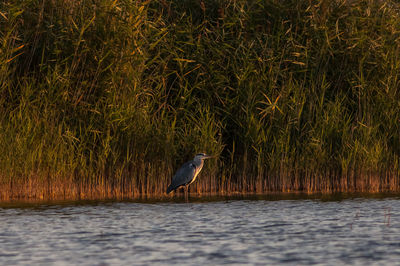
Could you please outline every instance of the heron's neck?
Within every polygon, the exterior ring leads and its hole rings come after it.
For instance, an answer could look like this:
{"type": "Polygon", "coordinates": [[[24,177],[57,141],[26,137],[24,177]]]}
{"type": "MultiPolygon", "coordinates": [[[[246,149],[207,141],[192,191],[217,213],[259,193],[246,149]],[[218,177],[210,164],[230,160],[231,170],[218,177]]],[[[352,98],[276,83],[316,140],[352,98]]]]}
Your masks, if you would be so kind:
{"type": "Polygon", "coordinates": [[[200,170],[203,166],[204,162],[203,160],[198,158],[194,158],[193,163],[195,164],[196,168],[200,168],[200,170]]]}

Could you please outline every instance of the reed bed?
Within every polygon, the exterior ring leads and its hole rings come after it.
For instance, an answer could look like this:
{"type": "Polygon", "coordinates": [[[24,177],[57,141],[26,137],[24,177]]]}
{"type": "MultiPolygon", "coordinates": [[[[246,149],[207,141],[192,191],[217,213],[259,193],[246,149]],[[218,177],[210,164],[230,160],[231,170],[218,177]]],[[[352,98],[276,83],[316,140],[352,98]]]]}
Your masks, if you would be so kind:
{"type": "Polygon", "coordinates": [[[399,1],[357,0],[314,1],[306,0],[210,0],[94,1],[42,0],[3,0],[0,7],[0,198],[39,198],[48,199],[152,197],[164,195],[168,183],[177,167],[196,153],[202,151],[219,156],[216,160],[209,160],[199,178],[191,187],[191,193],[261,193],[269,191],[340,192],[366,192],[399,191],[400,123],[400,7],[399,1]]]}

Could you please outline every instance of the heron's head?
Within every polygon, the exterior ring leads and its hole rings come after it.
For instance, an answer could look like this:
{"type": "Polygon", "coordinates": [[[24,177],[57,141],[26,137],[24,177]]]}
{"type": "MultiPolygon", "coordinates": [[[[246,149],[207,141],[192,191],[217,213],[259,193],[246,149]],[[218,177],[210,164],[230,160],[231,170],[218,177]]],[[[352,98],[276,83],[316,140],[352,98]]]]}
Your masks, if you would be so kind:
{"type": "Polygon", "coordinates": [[[212,158],[215,156],[211,156],[204,153],[198,153],[197,155],[196,153],[195,159],[199,159],[202,160],[210,158],[212,158]]]}

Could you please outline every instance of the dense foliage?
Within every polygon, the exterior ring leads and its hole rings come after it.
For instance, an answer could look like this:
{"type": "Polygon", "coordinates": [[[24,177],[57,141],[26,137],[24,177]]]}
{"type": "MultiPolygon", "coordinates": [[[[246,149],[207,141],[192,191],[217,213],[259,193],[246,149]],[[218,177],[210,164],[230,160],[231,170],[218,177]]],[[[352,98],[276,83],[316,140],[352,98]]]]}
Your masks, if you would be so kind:
{"type": "Polygon", "coordinates": [[[199,151],[219,155],[218,159],[207,161],[204,172],[194,187],[197,191],[232,191],[299,190],[312,191],[399,190],[400,126],[400,7],[399,1],[359,0],[229,0],[159,0],[145,1],[123,0],[110,1],[104,0],[3,0],[0,5],[0,175],[4,184],[21,183],[44,180],[50,185],[65,182],[104,186],[140,193],[163,193],[176,167],[199,151]]]}

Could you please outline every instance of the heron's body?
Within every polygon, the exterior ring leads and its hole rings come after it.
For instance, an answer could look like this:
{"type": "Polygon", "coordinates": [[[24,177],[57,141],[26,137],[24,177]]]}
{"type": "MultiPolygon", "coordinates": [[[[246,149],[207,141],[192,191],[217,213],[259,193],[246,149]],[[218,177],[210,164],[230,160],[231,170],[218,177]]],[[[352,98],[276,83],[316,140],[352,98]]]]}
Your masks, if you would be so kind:
{"type": "Polygon", "coordinates": [[[178,169],[171,182],[167,189],[167,193],[169,193],[174,190],[182,186],[187,186],[194,182],[196,178],[201,170],[204,164],[204,159],[211,158],[211,156],[206,155],[203,153],[199,153],[201,154],[197,154],[193,160],[185,163],[178,169]]]}

